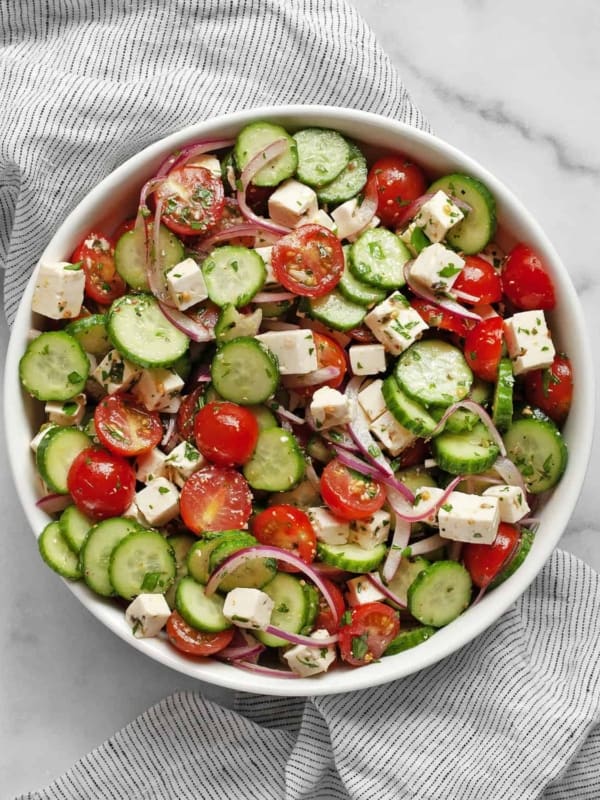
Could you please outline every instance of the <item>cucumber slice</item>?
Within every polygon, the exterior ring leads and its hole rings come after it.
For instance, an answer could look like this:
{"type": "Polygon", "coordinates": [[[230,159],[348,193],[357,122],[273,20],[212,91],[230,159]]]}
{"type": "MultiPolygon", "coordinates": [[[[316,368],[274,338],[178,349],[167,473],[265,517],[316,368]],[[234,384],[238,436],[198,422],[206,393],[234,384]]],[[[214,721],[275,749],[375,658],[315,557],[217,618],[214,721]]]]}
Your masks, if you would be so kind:
{"type": "Polygon", "coordinates": [[[402,631],[390,642],[383,655],[388,656],[395,655],[399,653],[412,648],[422,643],[428,639],[436,632],[436,628],[429,626],[421,626],[411,629],[402,631]]]}
{"type": "Polygon", "coordinates": [[[439,628],[451,622],[467,608],[471,600],[472,584],[469,573],[462,565],[455,561],[436,561],[420,573],[408,589],[408,608],[412,616],[424,625],[439,628]]]}
{"type": "Polygon", "coordinates": [[[386,228],[371,228],[362,233],[351,247],[349,255],[349,267],[355,278],[373,286],[384,289],[399,288],[405,285],[404,271],[403,266],[411,257],[410,252],[400,238],[386,228]]]}
{"type": "Polygon", "coordinates": [[[226,531],[220,533],[216,536],[209,538],[203,538],[195,542],[190,549],[186,562],[189,575],[198,582],[204,584],[208,583],[210,576],[210,557],[213,550],[220,544],[222,540],[230,536],[237,536],[238,531],[226,531]]]}
{"type": "MultiPolygon", "coordinates": [[[[459,434],[467,432],[473,429],[479,420],[478,415],[465,409],[458,409],[447,418],[444,428],[446,432],[459,434]]],[[[442,417],[446,409],[437,407],[431,408],[431,414],[438,422],[442,417]]]]}
{"type": "Polygon", "coordinates": [[[470,393],[470,399],[479,404],[485,406],[489,403],[492,397],[492,384],[481,380],[477,377],[474,378],[470,393]]]}
{"type": "Polygon", "coordinates": [[[268,146],[279,139],[284,139],[288,145],[285,151],[275,159],[267,164],[254,176],[252,183],[257,186],[275,186],[295,174],[298,164],[298,157],[296,143],[283,127],[264,121],[258,121],[248,125],[239,133],[234,148],[234,157],[238,168],[241,172],[252,159],[268,146]]]}
{"type": "Polygon", "coordinates": [[[432,440],[432,453],[438,465],[441,469],[454,475],[480,473],[491,467],[499,453],[499,448],[492,439],[487,428],[479,421],[472,430],[459,434],[455,434],[444,431],[432,440]]]}
{"type": "Polygon", "coordinates": [[[63,577],[72,580],[79,580],[82,576],[77,555],[69,546],[57,521],[52,521],[45,527],[38,539],[38,547],[41,556],[48,566],[63,577]]]}
{"type": "Polygon", "coordinates": [[[296,439],[293,434],[281,428],[270,428],[260,432],[254,453],[251,458],[243,467],[243,473],[250,486],[254,489],[263,490],[271,492],[284,492],[290,490],[302,480],[305,470],[305,460],[296,439]]]}
{"type": "Polygon", "coordinates": [[[240,246],[225,245],[212,250],[202,264],[201,268],[210,300],[221,307],[231,304],[237,307],[246,305],[263,286],[267,275],[266,268],[263,260],[256,250],[240,246]]]}
{"type": "Polygon", "coordinates": [[[388,409],[401,425],[418,437],[429,437],[437,427],[437,422],[422,405],[408,397],[399,386],[394,376],[390,375],[383,381],[382,392],[388,409]]]}
{"type": "Polygon", "coordinates": [[[252,413],[256,420],[259,428],[259,432],[266,429],[278,427],[278,422],[274,414],[265,406],[261,404],[256,404],[258,405],[247,406],[247,409],[252,413]]]}
{"type": "Polygon", "coordinates": [[[315,621],[319,611],[319,593],[313,585],[301,580],[301,584],[305,595],[306,605],[306,613],[303,627],[300,632],[305,635],[309,635],[313,630],[315,621]]]}
{"type": "Polygon", "coordinates": [[[350,152],[350,158],[346,166],[334,180],[318,189],[317,194],[320,203],[331,205],[337,205],[353,198],[361,192],[366,183],[368,175],[368,168],[366,159],[359,148],[354,142],[348,141],[350,152]]]}
{"type": "Polygon", "coordinates": [[[393,578],[388,583],[388,587],[406,606],[408,602],[408,591],[410,586],[421,572],[429,566],[430,562],[423,558],[417,557],[413,559],[403,557],[393,578]]]}
{"type": "MultiPolygon", "coordinates": [[[[117,271],[131,288],[141,291],[150,291],[146,275],[146,249],[144,225],[137,225],[133,228],[121,235],[115,246],[115,266],[117,271]]],[[[165,272],[185,259],[185,251],[182,242],[165,226],[161,224],[159,230],[159,264],[165,272]]],[[[153,243],[152,222],[148,223],[150,237],[153,243]]]]}
{"type": "Polygon", "coordinates": [[[471,208],[466,214],[464,219],[449,230],[446,236],[446,241],[454,248],[466,254],[478,254],[492,240],[496,229],[496,205],[494,197],[484,184],[472,177],[463,174],[455,173],[440,178],[433,183],[428,190],[429,194],[441,190],[450,196],[467,203],[471,208]]]}
{"type": "Polygon", "coordinates": [[[284,301],[265,303],[261,303],[261,307],[263,318],[278,318],[284,316],[292,307],[295,301],[291,300],[284,300],[284,301]]]}
{"type": "Polygon", "coordinates": [[[413,492],[422,487],[438,487],[437,483],[428,471],[422,466],[415,466],[395,472],[395,477],[399,480],[413,492]]]}
{"type": "Polygon", "coordinates": [[[320,321],[334,330],[345,331],[358,327],[362,322],[367,312],[365,307],[349,300],[336,289],[318,298],[305,299],[302,303],[302,307],[307,311],[310,317],[320,321]]]}
{"type": "Polygon", "coordinates": [[[522,528],[521,535],[516,551],[509,562],[493,580],[489,583],[489,588],[494,588],[502,583],[515,573],[525,560],[531,549],[535,538],[534,532],[528,529],[522,528]]]}
{"type": "Polygon", "coordinates": [[[41,401],[67,401],[84,390],[90,367],[89,361],[82,347],[76,338],[64,331],[43,332],[29,343],[19,363],[19,376],[22,384],[29,394],[41,401]]]}
{"type": "Polygon", "coordinates": [[[140,529],[130,533],[119,542],[111,553],[109,567],[109,579],[116,593],[127,600],[141,593],[164,593],[175,579],[176,567],[174,553],[165,537],[154,529],[140,529]]]}
{"type": "Polygon", "coordinates": [[[501,358],[499,364],[497,382],[495,388],[492,410],[492,414],[493,422],[500,431],[505,431],[509,429],[512,422],[513,412],[513,397],[514,377],[512,369],[512,361],[508,358],[501,358]]]}
{"type": "MultiPolygon", "coordinates": [[[[271,617],[271,624],[290,633],[300,633],[306,623],[309,604],[301,581],[290,574],[284,573],[277,573],[273,580],[261,589],[274,601],[273,611],[271,617]]],[[[264,644],[270,647],[288,646],[288,641],[272,635],[258,629],[252,633],[264,644]]]]}
{"type": "Polygon", "coordinates": [[[383,301],[386,296],[386,291],[370,285],[358,280],[352,273],[346,260],[345,268],[337,288],[346,299],[354,303],[364,306],[368,308],[383,301]]]}
{"type": "Polygon", "coordinates": [[[436,339],[427,339],[413,344],[401,354],[394,369],[394,374],[399,386],[409,397],[425,406],[437,406],[448,407],[453,403],[463,399],[468,395],[474,377],[460,349],[444,341],[436,339]]]}
{"type": "Polygon", "coordinates": [[[515,420],[504,438],[508,456],[515,464],[521,473],[529,491],[534,495],[552,488],[561,478],[565,470],[568,458],[567,447],[555,423],[547,418],[543,419],[532,417],[515,420]]]}
{"type": "Polygon", "coordinates": [[[224,598],[217,594],[207,597],[205,593],[205,587],[188,576],[181,579],[176,592],[176,608],[186,622],[198,630],[215,633],[231,628],[232,624],[223,614],[224,598]]]}
{"type": "Polygon", "coordinates": [[[66,326],[65,331],[77,340],[85,352],[92,354],[100,358],[107,354],[112,346],[107,334],[106,323],[106,314],[94,314],[74,321],[70,323],[66,326]]]}
{"type": "Polygon", "coordinates": [[[256,339],[249,337],[239,337],[224,343],[218,350],[211,364],[211,375],[215,390],[225,399],[244,405],[254,405],[263,402],[273,395],[276,389],[279,377],[279,372],[275,356],[256,339]]]}
{"type": "Polygon", "coordinates": [[[188,350],[190,339],[169,322],[160,309],[158,302],[152,295],[144,294],[138,295],[126,295],[114,301],[108,313],[107,329],[111,341],[116,349],[127,359],[143,367],[170,367],[188,350]]]}
{"type": "Polygon", "coordinates": [[[78,454],[92,445],[91,439],[81,430],[71,427],[57,427],[49,430],[40,442],[36,454],[36,464],[42,478],[47,485],[55,492],[63,494],[68,494],[67,478],[70,468],[78,454]]]}
{"type": "Polygon", "coordinates": [[[74,553],[78,554],[94,522],[83,514],[74,504],[66,508],[62,513],[59,519],[59,523],[61,532],[70,548],[74,553]]]}
{"type": "MultiPolygon", "coordinates": [[[[219,591],[226,592],[238,587],[249,588],[261,588],[275,576],[277,569],[276,561],[271,558],[256,558],[247,561],[234,569],[223,577],[219,585],[219,591]]],[[[209,569],[210,573],[214,572],[228,557],[239,550],[257,544],[255,537],[245,531],[227,532],[226,537],[220,537],[216,545],[209,554],[209,569]]]]}
{"type": "Polygon", "coordinates": [[[297,176],[300,181],[312,187],[322,187],[336,179],[347,166],[351,157],[350,145],[341,134],[334,130],[315,128],[308,128],[298,131],[293,137],[296,143],[298,156],[297,176]]]}
{"type": "Polygon", "coordinates": [[[257,335],[259,331],[262,318],[262,313],[261,309],[257,309],[250,314],[240,314],[233,304],[226,304],[222,309],[214,329],[215,335],[217,342],[224,342],[242,336],[253,337],[257,335]]]}
{"type": "Polygon", "coordinates": [[[174,581],[165,593],[165,598],[169,606],[173,610],[176,605],[175,601],[177,586],[182,578],[188,575],[187,562],[187,557],[192,546],[197,541],[195,537],[182,533],[167,537],[167,541],[173,551],[175,559],[176,569],[175,577],[174,581]]]}
{"type": "Polygon", "coordinates": [[[381,544],[371,549],[365,549],[354,543],[348,543],[341,545],[328,545],[320,542],[317,546],[318,557],[323,562],[347,571],[363,574],[375,570],[379,566],[386,554],[386,544],[381,544]]]}
{"type": "Polygon", "coordinates": [[[133,531],[142,530],[141,526],[133,520],[120,517],[116,517],[99,522],[91,528],[80,550],[80,561],[85,583],[95,592],[104,596],[114,595],[114,590],[109,578],[109,565],[112,552],[118,543],[133,531]]]}
{"type": "Polygon", "coordinates": [[[326,440],[317,434],[313,434],[308,441],[306,445],[306,451],[311,458],[324,464],[326,464],[335,457],[335,452],[326,440]]]}

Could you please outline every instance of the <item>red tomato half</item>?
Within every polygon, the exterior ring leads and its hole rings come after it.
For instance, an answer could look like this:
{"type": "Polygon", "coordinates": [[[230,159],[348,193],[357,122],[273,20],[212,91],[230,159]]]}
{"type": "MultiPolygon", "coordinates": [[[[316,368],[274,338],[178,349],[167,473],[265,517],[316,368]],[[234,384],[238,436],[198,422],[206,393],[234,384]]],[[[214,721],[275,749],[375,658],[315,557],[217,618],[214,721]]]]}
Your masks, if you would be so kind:
{"type": "Polygon", "coordinates": [[[438,329],[450,331],[464,338],[468,332],[474,325],[473,321],[448,311],[441,307],[420,298],[413,298],[410,301],[411,306],[415,309],[427,324],[438,329]]]}
{"type": "Polygon", "coordinates": [[[464,545],[462,552],[464,565],[469,572],[474,584],[481,588],[486,587],[499,573],[507,563],[514,551],[519,541],[520,535],[519,530],[513,525],[505,523],[500,523],[497,535],[492,544],[484,544],[468,543],[464,545]]]}
{"type": "Polygon", "coordinates": [[[498,367],[502,352],[503,328],[503,321],[500,316],[488,318],[477,323],[474,328],[469,331],[465,339],[464,348],[465,359],[476,376],[485,381],[495,382],[497,378],[498,367]]]}
{"type": "Polygon", "coordinates": [[[397,614],[391,607],[379,602],[374,602],[355,607],[351,612],[351,623],[343,626],[339,629],[339,645],[341,657],[344,661],[352,666],[362,666],[370,663],[380,658],[390,643],[397,635],[400,629],[400,624],[397,614]]]}
{"type": "Polygon", "coordinates": [[[90,447],[78,454],[70,467],[67,479],[67,486],[75,504],[82,513],[94,520],[99,520],[122,515],[134,500],[136,478],[134,470],[130,463],[123,457],[95,447],[90,447]]]}
{"type": "Polygon", "coordinates": [[[197,630],[188,624],[177,611],[173,611],[167,621],[166,628],[168,639],[175,648],[184,653],[194,656],[210,656],[219,652],[229,645],[235,633],[235,627],[216,633],[209,633],[197,630]]]}
{"type": "Polygon", "coordinates": [[[208,466],[194,473],[184,484],[180,497],[180,512],[183,522],[192,532],[199,534],[205,531],[218,531],[244,528],[249,519],[252,511],[252,495],[247,482],[241,474],[232,469],[227,469],[216,466],[208,466]]]}
{"type": "Polygon", "coordinates": [[[364,519],[372,515],[381,508],[386,498],[384,487],[372,478],[363,475],[345,466],[339,459],[335,458],[326,465],[321,476],[321,493],[323,500],[332,512],[343,519],[364,519]]]}
{"type": "Polygon", "coordinates": [[[177,413],[176,422],[176,427],[180,436],[191,444],[195,444],[194,423],[196,414],[202,406],[205,390],[204,386],[201,385],[184,397],[177,413]]]}
{"type": "Polygon", "coordinates": [[[477,298],[471,304],[490,304],[498,302],[502,299],[502,286],[500,276],[490,263],[480,257],[471,255],[464,255],[465,265],[457,277],[453,285],[453,289],[464,292],[477,298]]]}
{"type": "Polygon", "coordinates": [[[75,250],[72,256],[72,263],[81,262],[85,275],[85,294],[99,304],[109,304],[126,293],[126,283],[116,271],[113,244],[106,236],[96,232],[90,232],[75,250]]]}
{"type": "Polygon", "coordinates": [[[407,205],[425,193],[426,189],[426,180],[421,168],[401,156],[387,156],[376,161],[369,173],[369,178],[374,177],[376,181],[378,200],[377,215],[385,226],[394,227],[403,216],[407,205]]]}
{"type": "Polygon", "coordinates": [[[530,248],[523,244],[517,244],[509,254],[502,271],[502,287],[505,295],[517,309],[526,310],[550,310],[554,308],[556,303],[553,283],[540,257],[530,248]]]}
{"type": "Polygon", "coordinates": [[[319,591],[319,610],[314,623],[315,630],[321,629],[325,629],[331,634],[337,632],[339,626],[346,608],[346,606],[343,594],[339,587],[332,581],[327,578],[322,577],[322,580],[327,587],[331,595],[337,614],[338,622],[336,623],[332,612],[323,595],[319,591]]]}
{"type": "MultiPolygon", "coordinates": [[[[271,506],[253,517],[251,528],[254,535],[261,544],[268,545],[291,551],[309,565],[315,558],[317,547],[317,539],[309,518],[305,512],[293,506],[285,504],[271,506]]],[[[278,566],[280,570],[290,572],[298,572],[296,568],[281,561],[278,566]]]]}
{"type": "Polygon", "coordinates": [[[209,403],[199,410],[195,416],[194,431],[196,445],[201,453],[212,462],[224,467],[242,465],[251,457],[257,442],[259,430],[255,416],[246,408],[232,402],[220,401],[209,403]]]}
{"type": "Polygon", "coordinates": [[[222,180],[202,166],[184,165],[169,172],[164,183],[155,192],[156,201],[162,201],[162,211],[161,220],[166,226],[177,234],[195,236],[204,234],[215,226],[221,220],[225,201],[222,180]]]}
{"type": "Polygon", "coordinates": [[[162,438],[163,432],[160,416],[157,412],[149,411],[139,406],[131,395],[125,394],[113,394],[105,397],[98,404],[94,413],[94,427],[100,443],[110,451],[119,455],[131,457],[145,453],[158,445],[162,438]]]}
{"type": "Polygon", "coordinates": [[[565,420],[569,412],[573,394],[573,374],[570,361],[565,355],[556,355],[552,365],[545,369],[532,371],[525,375],[525,393],[528,402],[539,408],[552,419],[559,424],[565,420]]]}
{"type": "Polygon", "coordinates": [[[296,229],[280,239],[273,247],[271,257],[272,266],[277,281],[290,291],[303,296],[315,297],[325,295],[336,286],[340,279],[344,269],[344,256],[340,241],[329,229],[316,224],[306,224],[296,229]]]}
{"type": "Polygon", "coordinates": [[[328,386],[332,388],[338,388],[342,382],[347,370],[347,364],[345,352],[341,346],[332,338],[323,334],[317,332],[313,332],[314,341],[316,346],[317,364],[318,368],[331,367],[336,367],[339,371],[337,376],[321,384],[308,387],[295,388],[295,392],[304,397],[311,397],[315,391],[323,386],[328,386]]]}

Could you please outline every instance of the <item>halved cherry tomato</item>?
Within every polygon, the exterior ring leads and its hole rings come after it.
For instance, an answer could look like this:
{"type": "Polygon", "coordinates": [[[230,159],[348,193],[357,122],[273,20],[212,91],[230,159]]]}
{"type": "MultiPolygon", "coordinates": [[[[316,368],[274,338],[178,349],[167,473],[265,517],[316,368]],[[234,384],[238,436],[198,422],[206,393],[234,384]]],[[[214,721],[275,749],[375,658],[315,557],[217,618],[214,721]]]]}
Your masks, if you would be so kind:
{"type": "Polygon", "coordinates": [[[339,645],[341,657],[344,661],[352,666],[362,666],[370,663],[380,658],[390,643],[397,635],[400,629],[400,624],[397,613],[390,607],[380,602],[372,602],[351,609],[351,622],[339,629],[339,645]]]}
{"type": "Polygon", "coordinates": [[[430,454],[430,446],[423,438],[417,438],[413,444],[405,448],[394,461],[398,469],[406,469],[410,467],[422,464],[430,454]]]}
{"type": "MultiPolygon", "coordinates": [[[[465,265],[458,275],[453,285],[453,290],[458,290],[477,298],[471,304],[489,304],[499,302],[502,298],[502,285],[499,273],[495,270],[491,264],[484,259],[473,255],[464,255],[465,265]]],[[[468,304],[472,301],[461,300],[468,304]]]]}
{"type": "Polygon", "coordinates": [[[191,475],[184,484],[180,496],[180,512],[184,525],[198,535],[204,531],[218,531],[243,528],[249,520],[252,510],[252,495],[246,479],[237,471],[216,466],[208,466],[191,475]]]}
{"type": "Polygon", "coordinates": [[[113,240],[116,244],[121,236],[128,232],[134,228],[136,224],[136,218],[134,217],[123,222],[118,226],[113,235],[113,240]]]}
{"type": "Polygon", "coordinates": [[[99,520],[122,515],[133,502],[136,480],[134,469],[125,458],[97,447],[90,447],[77,454],[69,470],[67,478],[67,486],[75,504],[82,513],[94,520],[99,520]]]}
{"type": "Polygon", "coordinates": [[[224,205],[224,189],[221,179],[202,166],[184,165],[169,172],[165,180],[155,192],[156,201],[162,201],[162,209],[161,221],[176,234],[196,236],[204,234],[215,226],[222,217],[224,205]]]}
{"type": "Polygon", "coordinates": [[[374,163],[369,173],[369,179],[374,175],[377,185],[378,205],[376,214],[385,226],[394,227],[403,216],[407,205],[426,192],[426,180],[421,168],[401,156],[388,156],[380,159],[374,163]]]}
{"type": "Polygon", "coordinates": [[[557,354],[551,366],[547,368],[530,372],[525,375],[525,393],[528,402],[539,408],[552,419],[559,424],[565,420],[569,412],[573,394],[573,374],[570,361],[565,355],[557,354]]]}
{"type": "Polygon", "coordinates": [[[321,493],[323,500],[333,513],[344,519],[363,519],[373,515],[385,502],[386,496],[383,485],[372,478],[361,474],[349,468],[336,458],[329,462],[324,469],[321,476],[321,493]]]}
{"type": "Polygon", "coordinates": [[[465,359],[476,376],[483,380],[492,382],[497,379],[498,367],[502,352],[503,326],[503,321],[501,317],[497,316],[480,321],[468,333],[465,339],[464,348],[465,359]]]}
{"type": "Polygon", "coordinates": [[[194,431],[196,446],[205,457],[217,465],[226,467],[243,465],[251,456],[256,446],[259,430],[255,416],[246,408],[235,403],[227,401],[209,402],[197,412],[194,423],[194,431]]]}
{"type": "Polygon", "coordinates": [[[517,244],[509,254],[502,271],[502,287],[505,295],[518,310],[552,310],[556,304],[554,287],[552,281],[542,260],[534,250],[523,244],[517,244]]]}
{"type": "Polygon", "coordinates": [[[316,224],[305,224],[279,239],[273,247],[271,255],[271,262],[276,279],[289,291],[299,295],[313,297],[325,295],[338,284],[344,269],[344,256],[340,241],[329,229],[316,224]]]}
{"type": "Polygon", "coordinates": [[[85,274],[85,294],[99,304],[109,304],[126,293],[126,283],[116,271],[114,255],[114,247],[112,241],[102,234],[92,230],[77,247],[72,256],[72,263],[82,262],[82,267],[85,274]]]}
{"type": "Polygon", "coordinates": [[[128,394],[112,394],[103,398],[96,407],[94,414],[94,427],[101,444],[113,453],[124,456],[137,456],[147,452],[158,445],[162,438],[163,432],[160,416],[157,412],[147,410],[138,405],[134,398],[128,394]]]}
{"type": "Polygon", "coordinates": [[[229,645],[235,633],[235,627],[216,633],[210,633],[197,630],[188,624],[177,611],[173,611],[167,621],[166,628],[168,639],[175,648],[184,653],[194,656],[210,656],[219,652],[229,645]]]}
{"type": "Polygon", "coordinates": [[[470,542],[464,545],[462,552],[464,565],[469,572],[474,584],[480,588],[486,587],[499,573],[507,564],[518,544],[520,536],[519,530],[516,526],[505,523],[500,523],[496,537],[492,544],[479,544],[470,542]]]}
{"type": "Polygon", "coordinates": [[[337,614],[338,622],[336,623],[331,609],[325,600],[321,592],[319,592],[319,610],[314,623],[315,630],[324,629],[333,634],[337,631],[342,619],[346,606],[343,594],[339,587],[334,582],[327,578],[323,577],[321,579],[328,589],[334,604],[337,614]]]}
{"type": "MultiPolygon", "coordinates": [[[[292,551],[303,561],[308,564],[314,560],[317,548],[317,538],[307,513],[294,506],[281,504],[272,506],[257,514],[253,519],[251,525],[252,531],[257,540],[262,544],[269,545],[292,551]]],[[[281,561],[277,567],[284,572],[298,572],[296,568],[281,561]]]]}
{"type": "Polygon", "coordinates": [[[323,386],[328,386],[332,388],[338,388],[342,382],[347,370],[347,364],[345,352],[333,338],[317,332],[313,332],[317,358],[317,364],[318,368],[331,367],[336,367],[339,371],[337,376],[320,384],[307,387],[296,388],[295,391],[300,395],[304,397],[311,397],[314,392],[319,388],[323,386]]]}
{"type": "Polygon", "coordinates": [[[412,297],[409,304],[414,308],[428,325],[452,332],[464,338],[474,325],[473,321],[448,311],[441,307],[420,298],[412,297]]]}
{"type": "Polygon", "coordinates": [[[195,444],[194,423],[196,414],[202,406],[205,390],[204,386],[197,386],[190,394],[183,397],[180,407],[177,413],[176,422],[177,431],[181,437],[191,444],[195,444]]]}

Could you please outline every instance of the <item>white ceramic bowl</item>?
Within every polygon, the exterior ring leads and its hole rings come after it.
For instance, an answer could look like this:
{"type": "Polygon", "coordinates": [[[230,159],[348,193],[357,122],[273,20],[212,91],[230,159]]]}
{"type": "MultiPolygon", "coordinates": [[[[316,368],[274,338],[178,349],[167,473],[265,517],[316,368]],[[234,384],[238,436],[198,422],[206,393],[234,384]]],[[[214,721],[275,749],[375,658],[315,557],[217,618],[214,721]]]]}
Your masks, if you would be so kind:
{"type": "MultiPolygon", "coordinates": [[[[132,646],[172,669],[217,685],[243,691],[284,695],[310,695],[345,692],[382,684],[422,670],[458,650],[491,625],[528,587],[557,545],[578,498],[590,453],[594,408],[594,396],[590,349],[583,323],[583,313],[567,272],[544,232],[516,197],[495,177],[463,153],[439,139],[398,122],[365,112],[321,106],[293,106],[247,110],[190,126],[154,144],[124,163],[90,192],[61,225],[43,253],[45,260],[65,260],[91,227],[112,231],[124,218],[135,213],[140,187],[156,170],[163,158],[182,144],[204,138],[234,135],[246,124],[255,119],[270,119],[292,129],[312,125],[334,128],[374,148],[373,152],[386,150],[406,153],[433,176],[455,171],[465,172],[484,181],[497,199],[500,242],[524,241],[539,252],[548,266],[557,291],[558,308],[548,316],[555,343],[569,354],[573,364],[576,390],[572,409],[563,433],[570,449],[567,471],[543,509],[536,542],[523,566],[507,581],[426,642],[416,648],[360,669],[340,668],[317,678],[291,680],[254,675],[222,663],[188,659],[160,639],[138,640],[132,636],[120,607],[91,593],[83,583],[67,583],[75,596],[103,623],[132,646]]],[[[31,280],[23,296],[12,332],[6,364],[5,387],[6,430],[11,469],[23,507],[36,537],[47,523],[49,518],[34,505],[38,498],[35,467],[29,443],[41,420],[40,409],[21,389],[18,378],[18,362],[25,349],[28,329],[44,324],[40,319],[32,320],[31,307],[33,284],[31,280]]]]}

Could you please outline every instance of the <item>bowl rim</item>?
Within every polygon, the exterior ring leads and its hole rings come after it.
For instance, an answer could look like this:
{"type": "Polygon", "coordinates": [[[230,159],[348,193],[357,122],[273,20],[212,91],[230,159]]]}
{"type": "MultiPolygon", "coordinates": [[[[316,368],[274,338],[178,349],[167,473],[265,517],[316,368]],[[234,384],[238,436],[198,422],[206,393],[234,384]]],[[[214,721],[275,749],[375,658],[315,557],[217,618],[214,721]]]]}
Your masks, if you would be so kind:
{"type": "MultiPolygon", "coordinates": [[[[359,669],[342,668],[318,677],[290,679],[248,673],[222,662],[199,662],[180,655],[162,640],[141,640],[134,638],[125,623],[123,612],[111,601],[96,597],[81,583],[64,582],[94,616],[129,644],[162,664],[189,676],[224,688],[253,693],[294,696],[333,694],[369,688],[403,678],[432,666],[468,644],[489,627],[522,595],[544,566],[565,529],[582,488],[591,452],[595,402],[594,377],[589,365],[593,363],[581,305],[567,271],[545,232],[513,192],[478,162],[453,145],[432,134],[375,113],[335,106],[296,104],[250,108],[191,124],[147,146],[112,171],[75,206],[52,236],[39,259],[65,257],[68,241],[73,247],[89,226],[87,219],[110,190],[137,171],[146,171],[149,177],[162,158],[183,143],[211,135],[236,131],[255,119],[268,119],[288,126],[316,124],[342,129],[366,129],[365,141],[372,142],[375,131],[384,138],[399,137],[398,151],[427,151],[487,183],[501,210],[509,211],[528,231],[528,240],[547,262],[561,298],[561,315],[578,347],[571,353],[578,382],[572,412],[565,429],[578,446],[574,453],[572,447],[566,472],[542,511],[543,520],[535,544],[536,559],[528,558],[514,575],[419,647],[359,669]]],[[[12,329],[7,353],[4,382],[5,430],[15,430],[15,405],[18,422],[15,436],[6,436],[11,473],[22,506],[35,537],[49,520],[34,504],[35,488],[21,477],[32,473],[30,442],[32,433],[26,421],[25,402],[18,378],[18,365],[31,322],[32,273],[19,305],[12,329]]]]}

